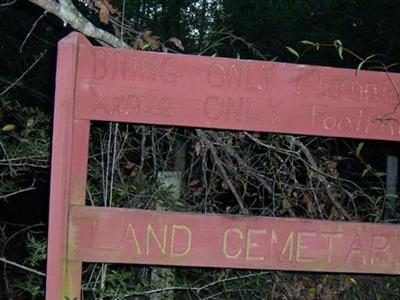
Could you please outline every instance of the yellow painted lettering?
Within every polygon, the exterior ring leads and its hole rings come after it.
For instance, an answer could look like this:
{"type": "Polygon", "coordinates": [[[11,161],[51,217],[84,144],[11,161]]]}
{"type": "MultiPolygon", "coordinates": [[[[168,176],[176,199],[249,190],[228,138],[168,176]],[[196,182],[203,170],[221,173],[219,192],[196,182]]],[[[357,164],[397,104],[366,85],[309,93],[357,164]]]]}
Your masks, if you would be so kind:
{"type": "Polygon", "coordinates": [[[313,262],[315,258],[303,256],[305,255],[300,252],[303,250],[307,250],[308,249],[308,245],[305,242],[303,238],[308,237],[315,237],[316,233],[314,232],[298,232],[297,237],[296,257],[296,261],[299,262],[313,262]]]}
{"type": "Polygon", "coordinates": [[[384,235],[373,235],[371,239],[370,248],[370,263],[373,264],[375,263],[384,262],[385,258],[387,258],[387,253],[386,253],[389,248],[389,243],[390,241],[388,237],[384,235]]]}
{"type": "Polygon", "coordinates": [[[252,240],[253,235],[258,234],[266,234],[267,232],[266,230],[258,229],[248,229],[247,234],[246,253],[246,259],[251,260],[264,260],[264,257],[262,256],[251,256],[250,252],[251,248],[255,248],[259,246],[260,245],[256,242],[252,240]]]}
{"type": "Polygon", "coordinates": [[[364,250],[364,248],[359,234],[355,234],[353,240],[347,253],[345,257],[345,261],[347,262],[348,261],[350,256],[353,255],[358,255],[361,259],[363,263],[363,264],[367,264],[366,257],[366,256],[363,250],[364,250]]]}
{"type": "Polygon", "coordinates": [[[119,245],[119,248],[123,248],[123,245],[127,242],[132,243],[135,245],[137,254],[141,255],[141,250],[134,227],[133,228],[132,224],[129,224],[123,237],[119,245]]]}
{"type": "Polygon", "coordinates": [[[166,247],[167,233],[168,228],[167,225],[164,225],[163,227],[162,242],[160,237],[158,237],[154,230],[154,229],[149,223],[147,227],[146,247],[146,255],[149,255],[150,249],[150,237],[152,236],[158,247],[161,250],[162,254],[165,254],[166,247]]]}
{"type": "Polygon", "coordinates": [[[176,224],[172,225],[171,238],[171,256],[183,256],[190,252],[191,247],[192,237],[192,233],[189,227],[185,225],[174,225],[176,224]],[[187,241],[186,247],[183,251],[177,252],[176,253],[175,248],[176,234],[177,230],[180,230],[186,233],[187,241]]]}
{"type": "Polygon", "coordinates": [[[229,228],[225,230],[223,240],[223,252],[226,258],[230,258],[230,259],[239,257],[242,251],[242,250],[239,246],[239,249],[234,253],[228,253],[228,235],[233,234],[237,234],[241,240],[243,239],[243,235],[242,231],[238,228],[229,228]]]}
{"type": "MultiPolygon", "coordinates": [[[[286,242],[281,252],[278,257],[279,260],[282,261],[282,258],[284,254],[288,252],[288,260],[291,261],[292,261],[293,257],[293,237],[294,235],[292,231],[288,234],[288,236],[286,242]]],[[[274,230],[272,230],[271,237],[271,255],[273,255],[273,249],[274,245],[278,243],[278,239],[276,234],[274,230]]]]}
{"type": "Polygon", "coordinates": [[[322,238],[323,237],[327,237],[328,239],[328,263],[330,264],[332,260],[332,256],[333,242],[333,238],[336,237],[342,237],[343,235],[342,233],[334,232],[324,232],[326,233],[321,233],[322,238]]]}

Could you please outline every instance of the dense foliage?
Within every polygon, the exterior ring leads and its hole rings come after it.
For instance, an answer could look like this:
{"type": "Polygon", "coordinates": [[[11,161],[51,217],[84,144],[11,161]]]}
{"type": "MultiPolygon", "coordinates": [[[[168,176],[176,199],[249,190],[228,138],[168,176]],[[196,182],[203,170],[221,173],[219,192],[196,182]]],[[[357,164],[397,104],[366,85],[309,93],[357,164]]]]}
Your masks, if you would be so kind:
{"type": "MultiPolygon", "coordinates": [[[[286,136],[240,132],[208,131],[108,123],[97,123],[92,126],[91,132],[87,204],[126,207],[234,214],[248,213],[252,215],[302,217],[321,219],[398,223],[399,205],[390,207],[390,214],[386,214],[388,199],[398,197],[387,193],[385,182],[386,155],[397,152],[398,146],[392,143],[286,136]],[[168,185],[162,179],[168,171],[178,172],[180,190],[168,185]]],[[[398,22],[400,8],[395,1],[346,1],[286,0],[282,1],[166,0],[93,1],[81,0],[75,2],[80,11],[96,25],[122,38],[130,46],[137,49],[242,58],[273,60],[345,67],[356,69],[361,58],[380,53],[379,61],[389,66],[400,57],[398,22]],[[307,40],[326,46],[313,50],[301,40],[307,40]],[[340,58],[337,45],[338,39],[347,50],[340,58]]],[[[0,299],[43,299],[45,263],[52,110],[54,90],[56,46],[58,41],[72,30],[66,23],[31,3],[20,0],[0,4],[2,41],[0,45],[1,70],[0,75],[0,257],[29,268],[22,268],[0,261],[0,299]]],[[[400,299],[400,283],[397,277],[315,274],[280,272],[181,268],[164,272],[157,268],[98,264],[87,264],[84,273],[84,299],[167,299],[173,296],[180,299],[400,299]]],[[[396,64],[390,71],[397,71],[396,64]]]]}

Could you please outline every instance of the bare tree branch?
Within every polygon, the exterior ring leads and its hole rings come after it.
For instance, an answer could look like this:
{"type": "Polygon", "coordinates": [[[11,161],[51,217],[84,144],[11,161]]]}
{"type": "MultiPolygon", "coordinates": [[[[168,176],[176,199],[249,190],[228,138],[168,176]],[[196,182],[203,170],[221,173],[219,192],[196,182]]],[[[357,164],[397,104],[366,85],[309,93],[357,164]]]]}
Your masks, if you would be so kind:
{"type": "MultiPolygon", "coordinates": [[[[317,177],[320,182],[322,182],[326,189],[327,195],[332,204],[336,207],[343,216],[348,220],[352,220],[352,218],[349,214],[336,199],[332,192],[332,184],[328,182],[328,181],[325,177],[320,174],[322,172],[317,172],[317,177]]],[[[299,139],[292,136],[287,136],[288,141],[299,147],[306,157],[311,166],[316,170],[319,170],[318,166],[311,153],[309,150],[299,139]]]]}
{"type": "Polygon", "coordinates": [[[131,47],[122,40],[111,34],[101,29],[96,27],[86,18],[81,14],[70,0],[63,0],[58,3],[52,0],[28,0],[31,2],[41,7],[47,11],[57,16],[64,22],[85,35],[96,39],[106,43],[114,47],[119,48],[129,48],[131,47]]]}
{"type": "Polygon", "coordinates": [[[12,0],[14,1],[10,1],[3,4],[0,4],[0,7],[5,7],[10,6],[16,3],[18,1],[16,0],[12,0]]]}
{"type": "MultiPolygon", "coordinates": [[[[116,299],[122,299],[129,298],[133,296],[147,296],[152,294],[157,293],[173,290],[177,291],[181,290],[192,291],[198,294],[204,290],[206,290],[213,286],[229,282],[231,281],[247,279],[260,276],[272,274],[270,271],[262,271],[260,272],[252,273],[244,275],[229,277],[216,280],[212,282],[199,287],[195,287],[173,286],[164,288],[149,290],[141,292],[133,292],[122,296],[116,299]]],[[[92,291],[97,291],[92,289],[83,288],[83,290],[92,291]]],[[[109,296],[115,296],[113,295],[106,295],[109,296]]]]}
{"type": "Polygon", "coordinates": [[[0,93],[0,96],[2,96],[5,94],[22,80],[23,77],[37,64],[44,56],[47,52],[48,51],[45,51],[41,53],[41,54],[35,61],[27,70],[23,72],[23,74],[19,77],[8,87],[0,93]]]}
{"type": "Polygon", "coordinates": [[[12,196],[25,192],[33,190],[34,190],[37,188],[34,186],[35,182],[34,180],[31,185],[31,186],[28,187],[23,189],[18,190],[8,194],[2,195],[0,195],[0,199],[5,199],[12,196]]]}
{"type": "Polygon", "coordinates": [[[248,209],[245,207],[243,201],[241,197],[234,186],[227,173],[222,163],[214,146],[209,140],[206,136],[203,130],[199,129],[196,130],[196,131],[201,140],[206,143],[207,146],[210,150],[214,160],[217,166],[228,185],[238,204],[242,213],[246,215],[250,214],[249,213],[248,209]]]}
{"type": "Polygon", "coordinates": [[[22,50],[27,41],[34,30],[38,24],[41,19],[46,15],[46,12],[43,13],[43,14],[39,16],[33,24],[31,28],[25,38],[21,44],[20,49],[19,47],[19,52],[22,53],[22,50]]]}
{"type": "Polygon", "coordinates": [[[3,257],[0,257],[0,262],[2,262],[5,264],[11,265],[18,268],[29,272],[35,274],[39,276],[46,277],[46,274],[42,272],[36,270],[25,266],[15,262],[9,260],[3,257]]]}

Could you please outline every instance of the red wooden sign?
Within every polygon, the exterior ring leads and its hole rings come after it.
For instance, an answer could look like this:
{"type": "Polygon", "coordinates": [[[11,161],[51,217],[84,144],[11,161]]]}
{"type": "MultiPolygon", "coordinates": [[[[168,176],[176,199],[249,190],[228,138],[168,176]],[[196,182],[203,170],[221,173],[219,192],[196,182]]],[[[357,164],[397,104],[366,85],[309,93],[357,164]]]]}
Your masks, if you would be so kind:
{"type": "Polygon", "coordinates": [[[136,123],[200,127],[384,140],[400,140],[400,129],[395,108],[399,100],[396,87],[400,80],[397,74],[361,71],[357,76],[353,70],[289,64],[143,52],[94,47],[81,35],[74,33],[59,42],[52,158],[48,258],[46,299],[80,299],[82,262],[97,262],[287,270],[400,274],[400,254],[399,226],[261,217],[239,217],[220,215],[201,215],[108,208],[85,207],[89,130],[91,120],[122,121],[136,123]]]}
{"type": "Polygon", "coordinates": [[[391,225],[368,224],[345,222],[337,222],[282,218],[225,216],[221,215],[147,211],[140,210],[92,207],[73,207],[70,216],[71,227],[69,243],[74,246],[70,248],[69,256],[71,260],[101,262],[213,267],[316,271],[400,274],[400,227],[391,225]]]}
{"type": "Polygon", "coordinates": [[[245,130],[296,134],[388,140],[400,140],[400,124],[393,112],[399,101],[397,89],[400,83],[400,74],[361,71],[356,77],[355,71],[342,69],[260,61],[248,61],[187,55],[178,55],[97,47],[82,47],[79,52],[77,76],[76,98],[81,100],[76,102],[75,115],[76,119],[107,120],[153,124],[245,130]]]}

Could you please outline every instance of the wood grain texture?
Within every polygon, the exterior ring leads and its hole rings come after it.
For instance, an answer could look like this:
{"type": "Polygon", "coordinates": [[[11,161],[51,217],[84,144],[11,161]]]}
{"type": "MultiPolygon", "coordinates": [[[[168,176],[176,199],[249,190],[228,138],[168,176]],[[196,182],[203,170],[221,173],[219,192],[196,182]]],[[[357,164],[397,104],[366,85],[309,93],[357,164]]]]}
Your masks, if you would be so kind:
{"type": "Polygon", "coordinates": [[[216,58],[93,47],[84,47],[80,53],[80,62],[78,70],[77,101],[75,116],[80,119],[107,120],[151,124],[214,128],[339,137],[387,140],[400,140],[400,125],[398,121],[399,111],[394,111],[399,101],[397,89],[400,80],[400,75],[392,73],[361,71],[356,75],[355,70],[271,62],[216,58]]]}
{"type": "Polygon", "coordinates": [[[337,272],[400,274],[400,242],[399,237],[400,227],[391,225],[322,221],[288,218],[246,217],[227,215],[196,214],[94,207],[77,207],[72,208],[71,215],[70,256],[72,260],[98,262],[208,267],[287,270],[337,272]]]}
{"type": "Polygon", "coordinates": [[[52,146],[51,173],[49,213],[48,249],[47,264],[46,291],[46,300],[64,299],[66,298],[80,300],[81,272],[81,264],[77,262],[69,262],[67,255],[67,249],[69,208],[71,204],[84,204],[85,199],[89,129],[90,121],[82,120],[74,120],[73,116],[74,106],[74,96],[76,77],[76,69],[78,65],[78,54],[80,45],[84,44],[89,45],[88,40],[76,33],[72,33],[59,42],[58,49],[56,86],[52,146]]]}
{"type": "Polygon", "coordinates": [[[46,299],[50,300],[57,299],[61,299],[64,277],[66,269],[65,263],[67,242],[68,208],[69,183],[71,164],[71,156],[73,121],[73,85],[75,81],[75,70],[77,55],[77,45],[75,40],[76,36],[70,35],[59,42],[57,62],[57,72],[53,131],[52,148],[51,175],[49,213],[49,224],[48,243],[46,289],[46,299]]]}

